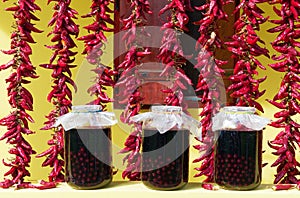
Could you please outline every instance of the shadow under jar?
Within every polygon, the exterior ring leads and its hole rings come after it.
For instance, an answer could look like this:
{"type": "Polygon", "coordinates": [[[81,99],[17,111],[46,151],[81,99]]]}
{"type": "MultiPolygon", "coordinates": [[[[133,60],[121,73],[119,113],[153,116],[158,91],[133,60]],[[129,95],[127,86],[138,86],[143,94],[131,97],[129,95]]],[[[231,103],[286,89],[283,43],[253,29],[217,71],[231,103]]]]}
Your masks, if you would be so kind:
{"type": "Polygon", "coordinates": [[[259,186],[261,182],[262,166],[262,131],[246,131],[220,130],[215,132],[216,137],[215,154],[215,182],[219,185],[227,189],[238,190],[250,190],[255,188],[259,186]]]}
{"type": "Polygon", "coordinates": [[[109,184],[112,180],[112,158],[111,135],[111,128],[78,128],[65,131],[65,166],[66,171],[65,175],[66,181],[70,186],[76,189],[95,189],[103,187],[109,184]]]}
{"type": "Polygon", "coordinates": [[[142,155],[142,182],[148,187],[152,189],[161,190],[174,190],[179,189],[183,187],[188,183],[189,165],[189,137],[190,133],[189,130],[179,129],[172,129],[162,134],[158,130],[154,129],[144,129],[143,132],[142,155]]]}

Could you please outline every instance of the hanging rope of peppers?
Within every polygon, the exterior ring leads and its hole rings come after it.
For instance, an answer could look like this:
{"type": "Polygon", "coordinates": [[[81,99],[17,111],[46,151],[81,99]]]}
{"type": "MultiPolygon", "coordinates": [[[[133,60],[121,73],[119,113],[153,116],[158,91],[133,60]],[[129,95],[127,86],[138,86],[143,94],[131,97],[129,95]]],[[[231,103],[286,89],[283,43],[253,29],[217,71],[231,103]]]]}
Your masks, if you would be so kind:
{"type": "Polygon", "coordinates": [[[27,169],[30,165],[31,159],[31,155],[36,153],[33,149],[29,142],[25,140],[24,135],[29,135],[34,133],[29,127],[29,122],[33,123],[34,121],[32,117],[28,114],[28,111],[33,111],[33,99],[32,95],[24,85],[31,83],[30,79],[38,78],[35,71],[36,68],[32,65],[30,58],[32,51],[30,44],[35,43],[35,42],[31,35],[32,32],[40,33],[43,32],[36,28],[32,21],[36,21],[40,20],[34,15],[34,12],[42,9],[32,0],[19,0],[15,5],[6,9],[6,11],[14,11],[13,16],[16,22],[12,27],[15,29],[11,35],[11,43],[10,50],[0,50],[5,54],[13,56],[12,60],[7,63],[0,66],[0,70],[11,69],[12,72],[5,82],[9,84],[7,88],[9,100],[9,103],[12,109],[10,114],[0,120],[0,126],[7,126],[7,132],[1,136],[0,140],[5,140],[11,147],[8,152],[12,155],[9,161],[3,159],[3,164],[10,168],[3,176],[8,177],[2,182],[0,182],[0,187],[4,188],[8,188],[15,185],[16,188],[22,188],[32,184],[25,182],[24,178],[31,175],[27,169]]]}
{"type": "Polygon", "coordinates": [[[93,23],[89,25],[84,27],[90,34],[83,36],[77,39],[85,42],[85,48],[82,54],[87,54],[86,58],[89,63],[97,66],[93,70],[97,76],[96,77],[96,83],[89,88],[88,91],[90,94],[96,96],[96,99],[89,103],[102,106],[102,110],[106,109],[107,103],[112,102],[112,99],[107,96],[106,90],[107,90],[106,86],[113,87],[115,83],[112,76],[117,75],[117,72],[113,70],[109,66],[101,64],[101,57],[103,53],[103,47],[105,47],[105,43],[107,40],[105,33],[109,32],[113,32],[113,28],[110,28],[109,25],[114,25],[114,22],[110,15],[114,11],[109,8],[109,4],[113,2],[110,0],[93,0],[92,3],[90,12],[82,17],[85,18],[92,18],[94,19],[93,23]]]}
{"type": "Polygon", "coordinates": [[[170,10],[171,14],[168,18],[168,21],[162,25],[163,37],[161,42],[162,44],[159,50],[159,54],[157,56],[158,60],[163,63],[165,67],[160,76],[164,76],[168,79],[170,76],[174,77],[172,87],[162,91],[168,94],[165,100],[166,105],[175,106],[181,106],[185,112],[188,109],[187,105],[184,101],[184,95],[183,90],[187,90],[187,85],[192,85],[191,81],[186,75],[183,68],[186,63],[185,55],[184,54],[179,38],[182,33],[190,31],[186,26],[189,20],[189,16],[185,13],[188,11],[193,11],[189,0],[173,0],[159,11],[159,15],[162,15],[170,10]],[[173,74],[174,70],[177,73],[173,74]]]}
{"type": "Polygon", "coordinates": [[[137,76],[137,71],[136,67],[140,65],[143,58],[151,53],[148,48],[145,48],[139,43],[143,36],[147,36],[147,32],[143,31],[142,27],[146,25],[146,14],[152,14],[148,0],[131,0],[130,4],[131,14],[126,18],[120,19],[123,24],[122,31],[126,31],[122,39],[125,41],[125,46],[128,51],[126,54],[122,63],[117,66],[117,70],[122,74],[116,86],[124,86],[124,89],[120,89],[120,92],[118,96],[121,104],[127,104],[125,109],[120,116],[121,121],[129,125],[133,124],[133,131],[125,141],[125,147],[119,153],[128,153],[123,160],[124,163],[127,162],[126,169],[122,172],[122,177],[127,178],[132,181],[136,180],[140,180],[141,157],[140,153],[141,139],[141,133],[142,131],[141,124],[136,124],[128,120],[139,113],[141,104],[142,98],[138,87],[141,83],[137,76]]]}
{"type": "Polygon", "coordinates": [[[296,184],[300,185],[298,175],[300,174],[299,170],[300,164],[296,159],[296,145],[300,146],[300,126],[295,119],[295,115],[300,113],[300,107],[299,102],[300,98],[299,85],[300,80],[299,59],[299,52],[300,42],[296,41],[300,38],[300,25],[298,24],[300,11],[300,0],[284,0],[280,1],[269,1],[270,4],[278,4],[279,8],[273,5],[273,10],[281,19],[270,20],[276,27],[269,29],[268,32],[273,33],[279,33],[276,39],[271,43],[273,48],[280,54],[276,55],[272,55],[272,59],[279,62],[268,65],[273,69],[284,74],[283,78],[280,84],[280,88],[278,92],[272,100],[268,100],[271,104],[280,109],[274,116],[277,120],[269,124],[273,127],[282,129],[276,138],[268,143],[270,147],[275,150],[272,154],[279,157],[270,167],[277,167],[277,173],[274,180],[274,184],[296,184]]]}
{"type": "Polygon", "coordinates": [[[54,52],[50,59],[50,63],[41,65],[41,67],[48,69],[52,69],[53,71],[51,75],[53,79],[52,91],[48,95],[47,100],[54,105],[54,109],[45,117],[49,120],[44,123],[45,125],[41,130],[46,130],[53,129],[52,139],[48,140],[49,149],[37,155],[37,157],[46,157],[46,158],[42,165],[43,167],[50,166],[52,169],[48,177],[50,182],[59,182],[64,181],[64,159],[63,161],[64,146],[63,135],[64,131],[62,127],[53,128],[56,118],[69,112],[72,105],[72,92],[70,87],[72,87],[76,90],[76,86],[74,82],[71,78],[72,74],[70,69],[77,66],[72,64],[75,60],[74,56],[78,53],[70,50],[76,46],[76,45],[71,36],[77,37],[79,33],[79,30],[73,19],[77,19],[77,11],[71,8],[70,7],[71,0],[49,0],[48,3],[55,1],[54,9],[55,11],[52,18],[48,24],[50,26],[54,26],[53,30],[47,35],[53,35],[51,41],[57,44],[46,47],[54,51],[54,52]]]}
{"type": "Polygon", "coordinates": [[[244,0],[236,7],[235,12],[241,12],[239,19],[235,23],[235,28],[236,32],[232,37],[232,41],[226,43],[228,50],[233,53],[233,57],[236,61],[234,68],[233,75],[229,76],[232,83],[228,88],[228,92],[230,92],[230,96],[236,100],[235,103],[238,106],[247,106],[254,107],[263,113],[263,106],[256,101],[265,93],[265,90],[261,91],[259,89],[259,85],[266,80],[266,77],[258,79],[255,78],[258,74],[257,68],[266,69],[257,58],[258,57],[263,55],[269,58],[268,51],[267,49],[260,47],[260,43],[265,44],[258,36],[255,31],[260,31],[260,25],[267,21],[268,18],[263,17],[263,11],[256,4],[261,3],[268,1],[266,0],[244,0]]]}
{"type": "Polygon", "coordinates": [[[212,118],[219,110],[221,105],[220,102],[220,80],[224,74],[224,71],[221,67],[227,63],[227,61],[217,60],[215,56],[216,49],[222,48],[223,42],[218,34],[218,27],[217,20],[227,20],[227,15],[223,9],[225,5],[229,3],[229,1],[223,0],[212,0],[199,7],[195,7],[198,11],[204,11],[204,18],[195,23],[200,26],[199,29],[200,36],[197,41],[196,50],[199,51],[197,58],[197,63],[195,66],[200,72],[196,91],[200,91],[201,93],[200,97],[203,108],[200,114],[202,127],[202,141],[196,138],[201,144],[193,146],[194,148],[200,152],[204,152],[201,156],[193,161],[195,163],[201,162],[201,166],[195,169],[200,172],[195,175],[194,177],[207,176],[202,185],[204,189],[213,190],[214,186],[206,183],[214,182],[214,143],[213,139],[214,135],[212,129],[212,118]]]}

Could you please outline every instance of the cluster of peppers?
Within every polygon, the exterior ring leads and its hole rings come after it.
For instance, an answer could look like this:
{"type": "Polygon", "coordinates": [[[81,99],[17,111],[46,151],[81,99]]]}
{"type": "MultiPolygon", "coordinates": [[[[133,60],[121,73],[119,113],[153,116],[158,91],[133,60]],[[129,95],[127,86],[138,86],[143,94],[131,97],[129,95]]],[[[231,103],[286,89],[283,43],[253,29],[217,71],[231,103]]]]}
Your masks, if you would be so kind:
{"type": "Polygon", "coordinates": [[[199,52],[197,56],[197,63],[195,66],[200,72],[200,73],[196,90],[201,93],[199,96],[203,105],[203,109],[199,116],[201,117],[202,131],[202,140],[195,138],[202,143],[193,147],[203,154],[200,157],[194,160],[195,163],[201,162],[201,167],[194,168],[199,172],[194,177],[207,176],[203,183],[202,187],[209,190],[213,190],[216,188],[209,183],[214,182],[214,135],[212,129],[212,118],[219,110],[221,105],[220,96],[220,88],[224,71],[221,67],[227,63],[226,61],[216,59],[215,56],[216,49],[221,48],[224,43],[218,34],[218,27],[217,20],[226,20],[228,16],[223,9],[225,5],[230,2],[226,0],[212,0],[199,7],[194,8],[204,12],[204,18],[195,23],[199,25],[199,30],[200,36],[197,41],[196,50],[199,52]]]}
{"type": "Polygon", "coordinates": [[[35,133],[29,129],[29,122],[34,122],[33,118],[26,111],[33,111],[33,98],[29,90],[23,86],[32,82],[28,79],[33,79],[38,78],[35,71],[36,68],[32,65],[30,58],[32,51],[29,43],[36,43],[31,35],[32,32],[40,33],[43,32],[36,28],[32,21],[36,21],[40,20],[34,15],[34,12],[42,9],[32,0],[19,0],[15,5],[6,9],[6,11],[14,11],[13,16],[16,22],[13,26],[15,29],[11,35],[11,45],[9,50],[2,50],[3,53],[14,57],[9,62],[0,66],[0,70],[10,69],[13,71],[5,81],[9,84],[7,88],[9,100],[12,111],[9,115],[0,120],[0,126],[7,126],[7,132],[1,136],[0,140],[5,140],[11,147],[8,152],[13,155],[9,160],[9,162],[3,159],[3,164],[10,168],[4,175],[5,177],[10,176],[0,183],[0,187],[4,188],[8,188],[15,185],[16,188],[20,188],[29,187],[42,189],[42,186],[35,186],[29,182],[25,182],[24,178],[31,175],[27,169],[30,165],[31,159],[31,155],[36,153],[30,144],[23,136],[35,133]]]}
{"type": "Polygon", "coordinates": [[[53,70],[51,75],[53,79],[52,91],[48,95],[47,100],[54,105],[54,109],[45,117],[48,119],[44,124],[46,125],[41,130],[46,130],[53,129],[52,139],[48,140],[49,149],[37,155],[37,157],[46,157],[46,158],[42,165],[43,167],[50,166],[52,169],[48,177],[49,182],[59,182],[64,181],[64,162],[63,158],[64,150],[64,145],[63,136],[64,130],[61,126],[57,127],[53,126],[57,117],[61,116],[69,112],[72,105],[72,92],[70,87],[72,87],[76,90],[76,86],[73,80],[71,79],[72,73],[70,69],[77,66],[72,64],[75,60],[74,56],[78,53],[70,50],[77,46],[71,36],[77,37],[79,33],[78,25],[76,25],[73,19],[77,19],[77,11],[71,8],[70,7],[71,0],[50,0],[48,3],[55,1],[56,3],[53,8],[55,11],[52,18],[47,25],[54,26],[53,30],[48,35],[53,35],[51,42],[55,42],[56,44],[46,47],[54,51],[54,52],[50,59],[50,63],[40,65],[41,67],[53,70]]]}
{"type": "Polygon", "coordinates": [[[168,16],[167,20],[162,26],[163,35],[161,43],[162,44],[159,50],[159,54],[157,56],[158,60],[165,65],[165,67],[160,75],[160,76],[164,76],[167,78],[171,77],[173,81],[172,87],[162,91],[168,94],[164,101],[166,105],[175,106],[181,106],[185,112],[188,107],[184,100],[184,95],[183,90],[186,90],[188,85],[192,85],[191,81],[186,75],[183,68],[186,63],[187,56],[185,56],[184,52],[179,39],[180,35],[184,33],[189,31],[186,25],[188,24],[189,18],[186,12],[193,11],[191,4],[189,0],[172,0],[160,10],[159,14],[160,16],[169,11],[170,15],[168,16]]]}
{"type": "Polygon", "coordinates": [[[300,107],[299,102],[300,98],[299,85],[300,80],[299,59],[299,52],[300,42],[296,40],[300,39],[300,25],[298,24],[300,11],[300,0],[283,0],[281,1],[270,1],[269,4],[279,4],[280,9],[273,5],[273,10],[281,19],[270,20],[276,27],[269,29],[268,32],[273,33],[279,33],[276,39],[271,43],[273,48],[280,54],[278,55],[273,55],[272,59],[279,62],[268,65],[273,69],[284,74],[279,90],[272,100],[268,100],[271,104],[280,109],[274,116],[277,120],[272,122],[270,125],[281,130],[274,140],[269,142],[270,147],[275,150],[272,154],[278,157],[276,161],[270,166],[277,167],[277,173],[274,182],[276,184],[296,184],[300,185],[299,179],[296,177],[300,174],[299,170],[300,164],[296,159],[296,145],[300,146],[300,124],[295,120],[294,116],[300,113],[300,107]]]}
{"type": "Polygon", "coordinates": [[[132,181],[139,180],[141,179],[140,168],[141,170],[141,156],[140,151],[142,131],[141,124],[132,123],[129,118],[138,114],[140,110],[142,98],[138,87],[141,83],[137,76],[137,71],[136,67],[140,65],[143,58],[151,53],[148,48],[145,48],[140,45],[142,37],[149,35],[141,27],[145,26],[146,20],[146,14],[152,14],[148,0],[130,0],[130,15],[120,20],[123,24],[122,29],[125,33],[122,38],[125,42],[125,46],[128,50],[121,64],[117,66],[118,73],[121,74],[116,86],[120,88],[120,93],[116,96],[120,98],[119,103],[126,104],[126,108],[121,114],[120,118],[123,123],[134,125],[134,129],[125,142],[125,147],[119,153],[129,153],[124,157],[123,162],[128,164],[122,174],[122,178],[127,178],[132,181]],[[125,86],[123,90],[122,86],[125,86]]]}
{"type": "Polygon", "coordinates": [[[96,83],[89,88],[88,91],[90,94],[96,96],[96,99],[89,103],[102,106],[102,110],[106,109],[107,103],[112,102],[112,99],[107,95],[106,90],[106,86],[113,87],[115,83],[112,76],[117,75],[117,72],[111,69],[111,67],[101,64],[101,56],[103,53],[103,48],[107,39],[105,33],[115,31],[110,26],[114,25],[114,22],[110,14],[114,12],[109,7],[111,0],[93,0],[92,3],[90,12],[82,17],[85,18],[92,18],[94,19],[93,23],[87,26],[83,27],[85,29],[90,33],[77,39],[84,41],[85,45],[84,50],[82,54],[86,54],[86,58],[89,63],[94,65],[97,67],[92,70],[96,75],[96,83]]]}
{"type": "Polygon", "coordinates": [[[228,50],[232,52],[233,57],[236,61],[233,73],[230,77],[232,84],[228,87],[228,91],[231,97],[235,99],[235,105],[240,106],[249,106],[254,107],[263,113],[263,107],[256,100],[260,98],[265,92],[265,90],[261,91],[259,90],[259,86],[266,78],[255,79],[255,77],[258,73],[257,69],[258,67],[264,70],[266,69],[256,57],[262,56],[263,55],[269,58],[268,51],[267,49],[260,47],[260,43],[265,44],[259,37],[255,31],[260,31],[260,25],[267,21],[268,18],[261,15],[264,13],[256,4],[261,3],[268,1],[266,0],[244,0],[236,7],[235,12],[241,12],[240,16],[234,25],[235,29],[235,33],[232,37],[232,41],[226,43],[228,50]]]}

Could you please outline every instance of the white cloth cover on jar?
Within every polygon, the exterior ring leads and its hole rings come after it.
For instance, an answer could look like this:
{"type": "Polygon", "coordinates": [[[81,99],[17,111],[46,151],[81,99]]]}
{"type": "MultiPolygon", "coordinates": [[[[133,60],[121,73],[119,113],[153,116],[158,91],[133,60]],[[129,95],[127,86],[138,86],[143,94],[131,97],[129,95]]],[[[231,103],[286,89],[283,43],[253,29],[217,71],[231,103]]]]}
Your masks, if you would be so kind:
{"type": "Polygon", "coordinates": [[[201,132],[201,123],[190,116],[182,112],[182,108],[177,106],[152,106],[150,112],[142,113],[131,117],[131,121],[136,122],[141,122],[145,123],[145,121],[149,121],[149,126],[154,128],[156,129],[162,134],[168,131],[174,127],[178,127],[178,129],[187,129],[191,132],[196,136],[200,138],[202,137],[201,132]]]}
{"type": "Polygon", "coordinates": [[[223,108],[222,108],[219,113],[216,114],[213,118],[213,124],[212,129],[213,131],[224,130],[230,130],[251,131],[259,131],[264,129],[270,121],[269,119],[260,116],[255,114],[256,110],[254,107],[248,107],[232,106],[228,106],[223,108]]]}
{"type": "Polygon", "coordinates": [[[54,127],[58,127],[59,125],[63,125],[62,126],[66,131],[74,128],[89,127],[101,128],[102,127],[109,127],[116,124],[117,122],[116,118],[114,113],[110,112],[105,112],[101,111],[102,109],[100,105],[81,105],[79,106],[72,106],[72,111],[68,113],[57,118],[54,127]]]}

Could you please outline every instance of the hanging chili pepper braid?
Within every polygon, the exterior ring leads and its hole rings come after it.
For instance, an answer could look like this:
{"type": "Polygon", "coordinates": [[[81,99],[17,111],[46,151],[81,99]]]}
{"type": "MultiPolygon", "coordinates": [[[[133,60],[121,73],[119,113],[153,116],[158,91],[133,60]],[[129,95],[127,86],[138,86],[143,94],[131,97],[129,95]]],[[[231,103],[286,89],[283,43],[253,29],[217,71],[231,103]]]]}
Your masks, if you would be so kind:
{"type": "MultiPolygon", "coordinates": [[[[141,28],[146,25],[146,14],[152,14],[148,0],[131,0],[130,3],[131,14],[127,18],[121,19],[123,26],[122,30],[126,32],[122,38],[125,42],[126,49],[128,49],[124,59],[121,64],[117,66],[117,70],[122,74],[116,86],[121,86],[125,85],[124,89],[120,89],[119,98],[120,96],[120,103],[127,104],[125,109],[120,118],[123,123],[133,124],[129,119],[140,111],[140,104],[143,99],[140,95],[140,92],[138,87],[141,83],[137,77],[137,71],[136,67],[140,64],[143,57],[150,54],[149,48],[144,48],[140,43],[144,36],[149,35],[141,28]]],[[[120,151],[120,153],[128,153],[123,160],[124,164],[127,161],[126,169],[122,172],[122,177],[131,180],[140,180],[141,156],[140,157],[141,135],[141,124],[134,124],[134,131],[130,134],[125,143],[125,148],[120,151]]]]}
{"type": "Polygon", "coordinates": [[[171,0],[165,7],[161,9],[159,15],[161,15],[168,11],[171,11],[171,16],[168,17],[168,21],[163,24],[162,28],[161,28],[163,32],[162,45],[159,50],[158,59],[166,66],[160,75],[167,77],[173,76],[172,72],[176,71],[174,77],[174,81],[171,88],[162,91],[165,93],[169,93],[165,100],[165,104],[173,106],[181,106],[185,112],[188,109],[187,104],[183,100],[184,97],[183,90],[186,90],[188,85],[192,85],[191,81],[186,75],[183,69],[186,63],[186,59],[184,57],[184,53],[179,38],[182,33],[190,31],[186,26],[189,20],[189,16],[185,13],[188,11],[193,11],[189,0],[171,0]]]}
{"type": "Polygon", "coordinates": [[[96,79],[96,83],[89,88],[88,91],[91,95],[98,97],[89,104],[101,105],[104,111],[106,107],[106,103],[112,102],[112,99],[107,96],[106,90],[106,86],[114,87],[114,83],[113,76],[118,74],[117,72],[112,70],[111,67],[102,64],[100,59],[103,52],[102,48],[107,39],[104,32],[112,32],[114,28],[107,27],[110,25],[114,25],[114,22],[110,15],[113,11],[109,8],[109,4],[113,2],[110,0],[92,0],[91,12],[81,17],[86,18],[94,18],[93,23],[89,25],[84,27],[90,34],[78,38],[78,40],[83,40],[85,44],[85,48],[83,54],[87,54],[86,58],[88,62],[97,66],[93,70],[97,75],[96,79]]]}
{"type": "Polygon", "coordinates": [[[214,182],[214,141],[213,139],[214,135],[212,129],[212,117],[219,111],[221,104],[220,97],[221,87],[220,80],[224,74],[224,71],[221,67],[227,63],[227,61],[217,60],[215,56],[216,49],[222,48],[223,42],[218,34],[218,28],[217,20],[227,20],[228,16],[224,11],[224,6],[230,2],[226,0],[212,0],[207,2],[203,5],[194,9],[204,12],[204,18],[195,23],[200,26],[199,29],[200,36],[198,39],[196,46],[196,50],[199,52],[197,58],[197,63],[195,66],[200,72],[196,91],[200,91],[201,93],[200,98],[203,105],[202,113],[200,113],[202,128],[202,141],[196,138],[201,144],[193,146],[203,155],[193,161],[195,163],[201,162],[201,166],[195,169],[200,172],[196,174],[195,177],[206,176],[206,178],[203,182],[202,187],[209,190],[216,189],[208,183],[214,182]]]}
{"type": "Polygon", "coordinates": [[[235,23],[235,35],[232,36],[232,41],[226,43],[228,50],[233,53],[233,57],[236,61],[233,74],[230,78],[232,84],[228,87],[228,91],[231,97],[236,99],[236,106],[249,106],[257,108],[259,111],[263,112],[263,107],[256,100],[260,98],[265,92],[265,90],[259,92],[259,84],[265,81],[266,77],[259,79],[255,79],[255,77],[258,73],[257,69],[258,67],[264,70],[266,69],[260,62],[257,58],[262,55],[269,57],[267,49],[260,47],[260,43],[265,44],[258,36],[255,31],[260,31],[260,25],[269,19],[262,16],[263,12],[256,4],[261,3],[268,1],[266,0],[244,0],[236,7],[235,12],[241,12],[239,19],[235,23]]]}
{"type": "Polygon", "coordinates": [[[63,168],[64,163],[63,158],[64,147],[63,135],[64,131],[62,127],[53,128],[56,118],[69,112],[72,104],[72,94],[70,86],[76,88],[74,81],[71,78],[72,74],[70,69],[76,67],[73,63],[75,59],[76,52],[70,50],[76,46],[71,36],[77,37],[79,32],[78,27],[72,19],[76,19],[77,11],[69,7],[71,0],[49,0],[49,2],[53,1],[57,2],[54,7],[55,12],[52,18],[48,24],[50,26],[54,26],[53,30],[48,34],[53,36],[51,41],[57,43],[46,47],[54,51],[49,64],[42,64],[41,67],[53,70],[52,75],[53,81],[52,90],[48,95],[47,100],[53,104],[55,108],[45,117],[49,120],[45,122],[45,126],[41,129],[45,130],[54,129],[53,137],[47,143],[51,147],[36,157],[42,157],[46,156],[46,160],[42,163],[42,167],[49,166],[52,168],[51,172],[48,177],[50,182],[54,181],[59,182],[64,181],[63,168]],[[57,63],[54,63],[55,59],[57,63]]]}
{"type": "Polygon", "coordinates": [[[35,71],[36,68],[32,65],[30,58],[32,51],[29,43],[36,43],[31,35],[32,32],[41,33],[32,22],[33,20],[37,21],[39,20],[34,14],[34,12],[42,9],[32,0],[19,0],[15,5],[6,9],[6,11],[14,11],[13,16],[16,22],[12,27],[15,29],[11,35],[11,43],[10,50],[1,50],[5,54],[11,55],[14,57],[9,62],[0,66],[0,70],[10,69],[12,72],[6,81],[9,84],[7,89],[8,93],[9,101],[12,111],[9,115],[0,120],[0,126],[7,126],[7,131],[1,136],[0,140],[5,140],[11,147],[8,152],[13,156],[8,161],[3,159],[3,164],[11,169],[4,174],[5,177],[10,176],[0,183],[0,187],[4,188],[8,188],[15,185],[16,188],[21,188],[30,183],[24,182],[24,178],[31,175],[27,169],[30,165],[31,159],[31,155],[36,153],[33,149],[29,142],[25,140],[24,135],[29,135],[35,133],[29,129],[28,123],[34,121],[27,111],[33,111],[33,99],[32,95],[24,85],[31,83],[30,79],[38,78],[35,71]]]}
{"type": "Polygon", "coordinates": [[[279,62],[268,65],[273,69],[284,74],[283,80],[281,82],[279,91],[272,100],[268,100],[271,104],[281,110],[273,115],[277,120],[272,122],[270,125],[276,128],[281,128],[280,133],[275,137],[276,138],[268,143],[270,147],[275,150],[272,154],[278,156],[277,160],[270,166],[277,167],[277,173],[274,182],[276,184],[294,184],[299,183],[299,168],[300,164],[296,159],[296,145],[300,146],[300,124],[295,120],[295,115],[300,113],[300,104],[299,106],[300,94],[299,90],[300,88],[300,80],[299,53],[300,42],[296,40],[300,39],[300,25],[298,24],[300,11],[300,0],[284,0],[280,1],[269,1],[270,4],[278,4],[278,7],[274,6],[273,10],[281,19],[269,20],[277,26],[267,31],[273,33],[279,33],[276,39],[271,43],[273,48],[280,54],[276,55],[272,55],[272,59],[279,62]]]}

